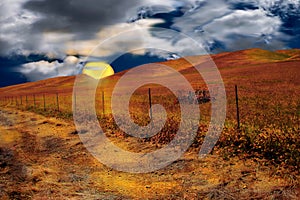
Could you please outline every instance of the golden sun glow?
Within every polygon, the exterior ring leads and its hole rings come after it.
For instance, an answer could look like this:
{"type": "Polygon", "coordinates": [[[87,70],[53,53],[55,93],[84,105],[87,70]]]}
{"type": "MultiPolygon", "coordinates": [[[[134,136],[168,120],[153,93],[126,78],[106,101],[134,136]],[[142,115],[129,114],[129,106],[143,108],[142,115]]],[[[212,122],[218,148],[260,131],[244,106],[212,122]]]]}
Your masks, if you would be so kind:
{"type": "Polygon", "coordinates": [[[101,79],[110,76],[114,74],[114,71],[112,67],[108,64],[104,62],[90,62],[86,64],[83,69],[82,74],[85,74],[95,79],[101,79]]]}

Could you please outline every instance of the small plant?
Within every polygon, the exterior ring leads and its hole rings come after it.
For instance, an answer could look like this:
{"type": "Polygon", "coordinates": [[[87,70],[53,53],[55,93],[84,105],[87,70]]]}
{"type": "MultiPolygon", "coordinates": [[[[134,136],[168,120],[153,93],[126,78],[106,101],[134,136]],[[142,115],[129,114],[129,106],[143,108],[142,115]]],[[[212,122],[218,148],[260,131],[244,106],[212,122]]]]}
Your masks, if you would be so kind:
{"type": "Polygon", "coordinates": [[[243,125],[239,131],[238,131],[231,127],[227,127],[225,128],[215,149],[216,152],[223,155],[224,157],[239,156],[243,156],[249,158],[255,158],[266,159],[271,163],[279,166],[286,167],[299,172],[300,160],[300,144],[299,129],[293,128],[282,130],[272,126],[261,129],[248,125],[243,125]]]}

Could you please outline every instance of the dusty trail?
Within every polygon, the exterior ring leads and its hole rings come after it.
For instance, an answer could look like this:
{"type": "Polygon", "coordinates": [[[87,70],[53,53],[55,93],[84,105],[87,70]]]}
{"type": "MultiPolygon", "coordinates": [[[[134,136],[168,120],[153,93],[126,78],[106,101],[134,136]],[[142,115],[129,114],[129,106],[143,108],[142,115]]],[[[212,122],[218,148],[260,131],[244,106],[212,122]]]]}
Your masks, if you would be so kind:
{"type": "Polygon", "coordinates": [[[252,160],[240,160],[236,158],[226,161],[215,155],[210,156],[203,160],[199,160],[196,153],[192,151],[186,154],[185,157],[166,168],[149,174],[131,174],[115,171],[101,164],[88,153],[77,135],[72,134],[75,129],[71,122],[53,118],[49,118],[33,113],[22,111],[17,111],[10,108],[1,108],[0,113],[0,199],[250,199],[267,199],[271,198],[296,199],[298,191],[290,177],[283,178],[274,174],[272,167],[263,166],[252,160]]]}

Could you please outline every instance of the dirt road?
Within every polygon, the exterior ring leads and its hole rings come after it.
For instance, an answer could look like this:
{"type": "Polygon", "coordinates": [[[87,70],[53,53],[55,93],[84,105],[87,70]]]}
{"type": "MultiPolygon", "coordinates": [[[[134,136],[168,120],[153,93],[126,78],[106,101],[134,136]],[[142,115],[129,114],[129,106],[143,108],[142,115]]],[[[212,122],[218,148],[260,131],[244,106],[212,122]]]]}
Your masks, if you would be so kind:
{"type": "Polygon", "coordinates": [[[72,122],[54,118],[49,118],[33,113],[14,110],[10,108],[1,108],[0,113],[0,199],[296,199],[300,192],[294,181],[296,177],[278,175],[272,166],[261,166],[259,162],[251,160],[241,160],[234,158],[227,161],[213,154],[202,160],[198,159],[196,151],[192,150],[181,159],[165,169],[146,174],[132,174],[116,171],[103,165],[90,155],[81,142],[78,135],[73,134],[75,130],[72,122]]]}

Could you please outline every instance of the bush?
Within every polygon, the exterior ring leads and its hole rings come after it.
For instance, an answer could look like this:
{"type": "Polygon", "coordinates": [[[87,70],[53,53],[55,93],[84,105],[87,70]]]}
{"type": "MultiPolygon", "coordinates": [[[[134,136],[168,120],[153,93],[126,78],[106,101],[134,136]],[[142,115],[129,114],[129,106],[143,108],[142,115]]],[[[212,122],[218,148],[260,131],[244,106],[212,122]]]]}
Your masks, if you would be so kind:
{"type": "Polygon", "coordinates": [[[260,129],[255,127],[249,126],[242,126],[240,131],[238,131],[233,128],[225,128],[215,148],[216,152],[221,153],[224,157],[241,155],[247,157],[255,157],[268,160],[273,164],[279,165],[283,167],[287,167],[299,171],[300,161],[300,145],[299,128],[288,128],[283,130],[277,129],[271,126],[266,128],[260,129]]]}

